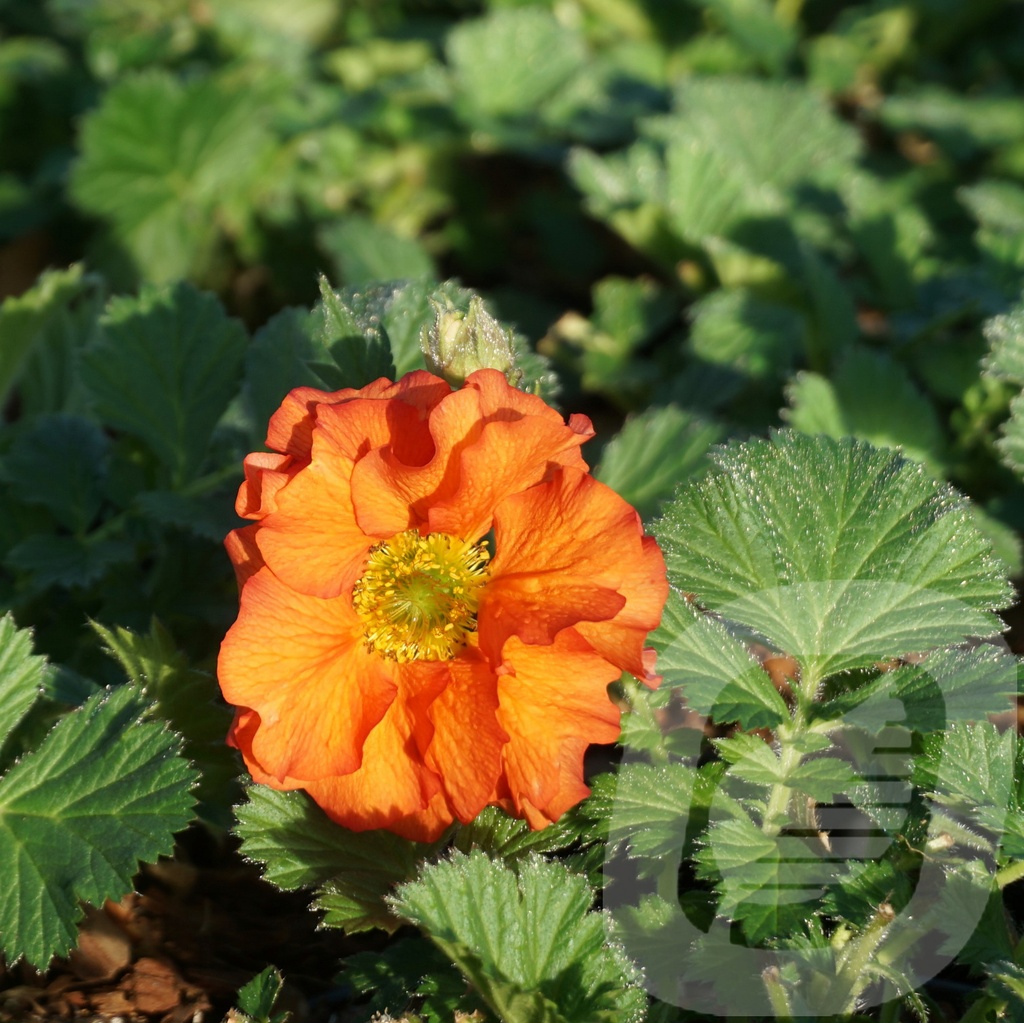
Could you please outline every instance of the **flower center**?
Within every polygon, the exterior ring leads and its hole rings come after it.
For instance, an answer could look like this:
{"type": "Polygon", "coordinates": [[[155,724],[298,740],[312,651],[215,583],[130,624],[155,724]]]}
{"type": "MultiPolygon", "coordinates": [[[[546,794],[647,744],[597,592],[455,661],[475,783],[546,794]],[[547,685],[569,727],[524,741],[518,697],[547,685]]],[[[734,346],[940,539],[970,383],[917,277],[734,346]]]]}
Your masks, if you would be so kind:
{"type": "Polygon", "coordinates": [[[353,589],[353,605],[363,621],[367,647],[386,657],[403,663],[418,660],[434,661],[451,659],[465,643],[468,635],[475,631],[480,590],[486,581],[489,556],[485,543],[474,544],[444,533],[421,534],[416,530],[408,530],[371,547],[364,573],[353,589]]]}

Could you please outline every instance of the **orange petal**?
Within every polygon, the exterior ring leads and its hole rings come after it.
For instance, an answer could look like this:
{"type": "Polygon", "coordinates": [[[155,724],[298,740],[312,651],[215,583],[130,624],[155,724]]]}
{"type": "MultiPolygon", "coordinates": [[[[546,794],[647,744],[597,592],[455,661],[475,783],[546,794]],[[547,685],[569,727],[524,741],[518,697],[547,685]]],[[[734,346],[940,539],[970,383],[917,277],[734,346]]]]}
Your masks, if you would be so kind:
{"type": "Polygon", "coordinates": [[[654,688],[661,680],[655,673],[655,651],[644,646],[647,634],[659,625],[669,588],[663,555],[653,537],[643,536],[641,546],[641,557],[623,564],[621,590],[627,597],[626,605],[611,622],[580,622],[576,628],[600,654],[654,688]]]}
{"type": "Polygon", "coordinates": [[[362,570],[368,549],[378,538],[366,534],[356,522],[350,483],[354,462],[372,447],[388,444],[395,435],[406,450],[429,454],[433,447],[417,409],[403,401],[355,399],[336,406],[322,405],[316,411],[316,423],[312,433],[311,462],[276,494],[276,511],[266,517],[257,542],[269,567],[288,585],[306,594],[328,598],[349,591],[362,570]]]}
{"type": "Polygon", "coordinates": [[[255,538],[259,525],[255,524],[231,531],[225,539],[224,544],[230,559],[233,564],[239,589],[243,587],[247,580],[265,565],[255,538]]]}
{"type": "Polygon", "coordinates": [[[236,511],[239,516],[245,518],[259,519],[274,510],[276,494],[295,474],[303,465],[291,456],[267,452],[256,452],[248,455],[243,461],[244,481],[240,487],[236,502],[236,511]]]}
{"type": "Polygon", "coordinates": [[[217,672],[226,701],[258,713],[261,725],[251,738],[250,753],[266,773],[281,781],[290,778],[309,780],[357,771],[362,761],[364,742],[395,699],[396,687],[386,662],[366,650],[358,617],[346,599],[323,600],[294,592],[264,568],[248,579],[243,588],[239,616],[222,643],[217,672]]]}
{"type": "MultiPolygon", "coordinates": [[[[587,794],[583,778],[582,754],[589,743],[607,743],[616,740],[620,731],[620,711],[607,696],[607,685],[619,677],[619,669],[594,652],[587,642],[570,629],[558,634],[550,646],[531,646],[512,636],[505,645],[506,664],[511,673],[499,675],[499,703],[498,720],[510,737],[503,753],[506,783],[517,815],[522,816],[533,810],[550,821],[587,794]]],[[[541,818],[535,814],[530,823],[537,827],[541,818]]]]}
{"type": "MultiPolygon", "coordinates": [[[[369,734],[364,744],[362,764],[354,772],[332,777],[322,776],[304,787],[332,819],[355,831],[377,828],[392,828],[396,821],[426,812],[441,789],[437,775],[424,762],[416,736],[420,723],[409,699],[402,696],[394,701],[381,721],[369,734]]],[[[444,811],[445,825],[452,820],[450,811],[444,811]]],[[[433,815],[440,809],[434,806],[433,815]]]]}
{"type": "Polygon", "coordinates": [[[290,392],[270,420],[266,444],[272,450],[292,455],[306,461],[310,456],[314,414],[319,407],[337,405],[356,398],[377,399],[399,398],[406,403],[428,411],[452,390],[446,382],[424,371],[416,371],[405,375],[396,384],[382,377],[359,389],[346,388],[333,392],[326,392],[310,387],[299,387],[290,392]]]}
{"type": "Polygon", "coordinates": [[[567,426],[558,414],[538,398],[511,388],[498,371],[479,371],[471,375],[466,385],[440,402],[430,414],[429,428],[436,451],[429,461],[415,465],[396,450],[379,448],[357,463],[352,475],[352,492],[358,520],[367,533],[384,536],[424,523],[432,530],[473,540],[489,531],[493,509],[499,501],[544,479],[553,464],[568,464],[586,469],[578,448],[593,432],[586,417],[575,416],[567,426]]]}
{"type": "Polygon", "coordinates": [[[640,522],[634,509],[603,484],[577,469],[565,467],[556,470],[551,480],[505,500],[495,511],[495,554],[490,567],[491,576],[483,595],[478,617],[481,646],[492,659],[499,660],[505,639],[514,634],[529,643],[550,643],[557,632],[580,622],[600,623],[591,630],[598,633],[610,620],[619,620],[633,598],[646,605],[640,594],[635,594],[639,575],[646,585],[653,570],[645,550],[640,522]]]}
{"type": "Polygon", "coordinates": [[[424,711],[434,729],[425,748],[425,760],[439,775],[449,804],[456,817],[465,822],[472,820],[489,801],[501,770],[501,752],[509,737],[497,722],[498,699],[497,682],[493,670],[475,647],[469,646],[450,661],[423,663],[417,667],[435,672],[443,681],[443,689],[424,711]]]}
{"type": "MultiPolygon", "coordinates": [[[[238,708],[227,742],[240,750],[253,780],[279,790],[307,789],[333,819],[353,830],[366,830],[372,827],[384,827],[408,839],[432,843],[453,821],[453,815],[443,792],[437,789],[435,778],[418,768],[413,746],[404,747],[400,736],[390,735],[391,742],[397,741],[400,765],[412,753],[411,767],[389,776],[382,801],[372,794],[369,763],[371,757],[378,756],[386,735],[382,733],[364,758],[365,772],[362,767],[353,775],[344,776],[348,784],[326,781],[310,782],[288,777],[282,780],[268,774],[251,754],[252,739],[260,724],[259,714],[247,708],[238,708]],[[367,788],[374,807],[390,806],[389,813],[366,813],[367,788]],[[431,791],[435,794],[422,806],[424,795],[431,791]],[[401,813],[402,806],[415,806],[411,812],[401,813]],[[396,798],[396,793],[404,787],[405,791],[396,798]]],[[[389,727],[400,715],[393,714],[378,725],[377,729],[389,727]]]]}

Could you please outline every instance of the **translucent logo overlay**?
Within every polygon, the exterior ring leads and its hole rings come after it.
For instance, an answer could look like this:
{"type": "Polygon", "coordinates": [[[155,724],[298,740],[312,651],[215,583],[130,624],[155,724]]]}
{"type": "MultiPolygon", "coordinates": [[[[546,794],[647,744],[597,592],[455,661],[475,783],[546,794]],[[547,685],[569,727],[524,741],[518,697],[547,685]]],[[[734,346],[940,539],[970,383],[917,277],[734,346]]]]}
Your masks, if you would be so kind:
{"type": "MultiPolygon", "coordinates": [[[[710,794],[682,784],[665,799],[677,816],[667,827],[664,817],[650,824],[660,840],[644,841],[644,826],[621,784],[612,805],[604,903],[612,936],[641,969],[648,992],[665,1002],[704,1015],[773,1017],[780,1006],[773,993],[786,988],[786,1015],[828,1016],[850,1010],[852,995],[861,1011],[921,987],[955,959],[979,923],[995,884],[995,855],[1011,797],[1012,771],[988,777],[982,827],[976,814],[962,830],[950,808],[965,770],[962,743],[935,744],[926,786],[910,776],[914,730],[941,733],[1013,708],[1008,694],[1016,692],[1016,660],[999,638],[974,644],[965,636],[954,657],[931,654],[913,658],[915,681],[900,698],[899,686],[871,685],[844,671],[858,642],[870,651],[871,631],[884,633],[887,608],[902,619],[894,634],[905,634],[906,613],[918,598],[908,587],[858,581],[788,587],[759,597],[772,607],[770,618],[797,621],[809,606],[822,607],[822,587],[844,596],[831,606],[831,624],[814,650],[787,649],[776,637],[764,637],[800,661],[838,666],[839,691],[848,676],[850,697],[833,705],[843,711],[820,735],[833,741],[809,745],[805,760],[835,759],[821,773],[846,780],[827,800],[807,798],[807,817],[780,829],[766,828],[747,849],[735,848],[736,838],[758,822],[757,789],[726,771],[710,794]],[[790,934],[804,930],[806,935],[781,947],[749,947],[735,919],[773,920],[785,918],[790,934]],[[701,884],[688,861],[697,852],[717,868],[718,913],[708,920],[705,899],[687,899],[687,890],[701,884]],[[892,885],[879,884],[876,862],[892,852],[892,885]],[[843,927],[847,915],[861,919],[858,928],[843,927]],[[856,904],[856,912],[845,913],[844,898],[856,904]],[[792,927],[795,913],[806,921],[806,927],[792,927]],[[734,827],[740,807],[748,818],[734,827]]],[[[690,638],[682,634],[662,655],[666,685],[687,693],[690,638]]],[[[740,607],[720,609],[714,617],[741,637],[750,638],[754,597],[740,607]]],[[[681,761],[695,767],[701,723],[692,713],[686,724],[697,738],[691,755],[677,743],[681,761]]],[[[702,671],[700,703],[716,717],[707,671],[702,671]]],[[[628,747],[620,769],[650,761],[628,747]]],[[[956,602],[943,597],[946,621],[957,621],[956,602]]],[[[725,672],[717,683],[724,692],[731,683],[725,672]]],[[[1012,769],[1013,736],[1005,736],[1012,769]]]]}

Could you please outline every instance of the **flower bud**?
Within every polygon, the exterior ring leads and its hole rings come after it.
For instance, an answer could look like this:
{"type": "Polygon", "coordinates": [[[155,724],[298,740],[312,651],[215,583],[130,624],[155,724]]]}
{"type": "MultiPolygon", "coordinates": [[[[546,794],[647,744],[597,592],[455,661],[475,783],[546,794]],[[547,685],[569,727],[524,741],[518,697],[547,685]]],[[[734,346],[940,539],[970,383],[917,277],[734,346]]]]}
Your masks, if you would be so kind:
{"type": "Polygon", "coordinates": [[[482,300],[477,296],[473,296],[465,313],[458,309],[446,298],[443,304],[432,300],[435,311],[434,324],[424,328],[421,335],[421,347],[430,371],[442,377],[453,387],[460,387],[472,372],[486,368],[496,369],[503,373],[510,384],[516,386],[522,374],[515,366],[515,355],[512,332],[506,329],[486,311],[482,300]]]}

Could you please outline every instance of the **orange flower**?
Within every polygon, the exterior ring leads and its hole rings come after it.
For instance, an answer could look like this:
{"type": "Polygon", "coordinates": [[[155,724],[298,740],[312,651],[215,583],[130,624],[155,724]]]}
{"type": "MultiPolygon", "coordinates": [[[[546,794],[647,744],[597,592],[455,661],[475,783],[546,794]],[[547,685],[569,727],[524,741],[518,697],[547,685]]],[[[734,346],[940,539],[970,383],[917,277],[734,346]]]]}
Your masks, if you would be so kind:
{"type": "Polygon", "coordinates": [[[469,821],[491,803],[542,828],[587,795],[581,760],[588,744],[612,742],[619,734],[619,712],[605,688],[625,670],[653,685],[653,652],[643,648],[647,633],[658,624],[668,589],[663,558],[630,506],[590,475],[578,449],[594,432],[586,416],[562,417],[537,397],[519,392],[494,370],[479,370],[458,391],[426,371],[330,393],[302,387],[291,392],[270,421],[266,453],[249,454],[236,508],[255,523],[231,533],[225,541],[241,585],[240,611],[221,648],[218,677],[226,699],[238,708],[229,741],[239,749],[254,779],[278,789],[304,788],[332,819],[354,830],[386,828],[412,839],[433,840],[454,820],[469,821]]]}

